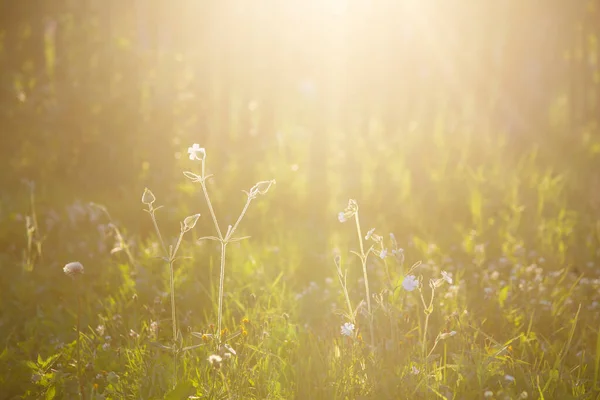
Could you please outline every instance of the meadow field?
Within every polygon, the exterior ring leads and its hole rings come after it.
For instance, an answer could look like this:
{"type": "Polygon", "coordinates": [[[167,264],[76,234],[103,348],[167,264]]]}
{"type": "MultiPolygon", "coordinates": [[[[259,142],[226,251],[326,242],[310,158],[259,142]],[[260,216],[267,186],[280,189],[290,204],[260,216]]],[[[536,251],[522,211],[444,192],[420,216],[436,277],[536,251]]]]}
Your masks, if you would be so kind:
{"type": "Polygon", "coordinates": [[[0,399],[343,399],[600,399],[600,23],[600,1],[558,2],[543,6],[514,1],[474,4],[467,1],[362,0],[225,2],[175,1],[48,1],[42,5],[2,0],[0,8],[0,399]]]}

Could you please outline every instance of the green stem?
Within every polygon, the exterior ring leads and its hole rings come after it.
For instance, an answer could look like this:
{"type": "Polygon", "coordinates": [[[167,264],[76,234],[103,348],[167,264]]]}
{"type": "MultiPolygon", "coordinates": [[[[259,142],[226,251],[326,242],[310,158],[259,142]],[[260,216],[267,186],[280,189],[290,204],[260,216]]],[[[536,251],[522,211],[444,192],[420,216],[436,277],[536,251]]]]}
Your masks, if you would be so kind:
{"type": "Polygon", "coordinates": [[[85,400],[84,384],[81,369],[81,362],[80,339],[80,332],[81,298],[80,290],[78,282],[76,283],[77,290],[77,319],[76,324],[77,336],[76,341],[77,363],[77,372],[79,384],[80,396],[83,400],[85,400]]]}
{"type": "Polygon", "coordinates": [[[371,345],[374,350],[374,337],[373,316],[371,306],[370,293],[367,270],[367,256],[364,251],[363,239],[361,230],[360,225],[358,211],[355,212],[355,218],[361,253],[361,260],[364,278],[365,286],[365,290],[366,294],[369,317],[369,322],[371,341],[371,345]]]}
{"type": "Polygon", "coordinates": [[[221,249],[220,272],[219,290],[218,307],[218,324],[217,337],[220,346],[221,342],[222,311],[223,303],[224,279],[225,273],[225,264],[226,250],[227,242],[221,240],[221,249]]]}
{"type": "Polygon", "coordinates": [[[205,181],[205,162],[203,158],[202,163],[202,176],[200,181],[204,196],[208,206],[211,216],[219,237],[222,241],[224,239],[217,221],[216,215],[209,197],[205,181]]]}
{"type": "Polygon", "coordinates": [[[227,241],[232,237],[234,232],[237,228],[242,219],[247,211],[248,208],[252,200],[253,199],[249,196],[245,205],[240,215],[227,236],[224,240],[227,241]]]}
{"type": "Polygon", "coordinates": [[[158,237],[160,241],[161,245],[166,256],[168,256],[168,252],[166,246],[159,229],[155,215],[154,210],[153,210],[150,205],[150,210],[149,212],[151,216],[152,221],[158,237]]]}

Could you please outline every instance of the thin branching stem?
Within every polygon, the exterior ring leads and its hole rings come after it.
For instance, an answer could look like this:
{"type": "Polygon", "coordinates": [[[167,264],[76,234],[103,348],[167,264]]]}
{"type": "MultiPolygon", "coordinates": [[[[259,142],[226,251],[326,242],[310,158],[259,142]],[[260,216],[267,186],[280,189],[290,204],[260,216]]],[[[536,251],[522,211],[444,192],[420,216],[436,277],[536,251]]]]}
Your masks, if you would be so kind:
{"type": "Polygon", "coordinates": [[[247,211],[252,200],[252,197],[248,196],[248,198],[244,207],[237,220],[229,232],[226,238],[225,237],[225,241],[228,241],[233,235],[239,224],[247,211]]]}
{"type": "Polygon", "coordinates": [[[368,254],[365,254],[364,249],[362,232],[360,227],[359,214],[358,216],[358,209],[355,213],[355,218],[356,224],[360,247],[360,255],[362,266],[364,278],[367,305],[369,316],[369,325],[370,329],[371,345],[374,349],[374,337],[373,316],[371,307],[370,292],[368,279],[367,268],[367,258],[368,254]]]}
{"type": "Polygon", "coordinates": [[[224,239],[222,234],[211,202],[208,193],[206,185],[205,168],[205,160],[203,157],[202,162],[202,174],[200,182],[205,199],[211,216],[215,227],[217,231],[219,239],[222,240],[224,239]]]}
{"type": "Polygon", "coordinates": [[[167,257],[168,253],[166,246],[159,229],[155,215],[155,210],[151,208],[150,213],[153,224],[158,237],[160,242],[164,253],[167,257]]]}

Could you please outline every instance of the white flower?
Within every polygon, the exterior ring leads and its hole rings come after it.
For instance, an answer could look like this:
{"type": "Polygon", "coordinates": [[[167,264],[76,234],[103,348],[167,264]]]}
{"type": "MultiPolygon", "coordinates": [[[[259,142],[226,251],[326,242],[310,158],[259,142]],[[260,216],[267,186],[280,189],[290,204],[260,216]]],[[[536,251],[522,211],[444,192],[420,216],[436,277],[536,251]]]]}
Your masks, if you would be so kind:
{"type": "Polygon", "coordinates": [[[194,142],[193,146],[188,148],[189,158],[191,160],[198,160],[202,161],[206,156],[206,152],[205,149],[200,147],[199,144],[195,143],[194,142]]]}
{"type": "Polygon", "coordinates": [[[379,256],[382,260],[383,259],[387,256],[388,250],[385,248],[381,250],[379,256]]]}
{"type": "Polygon", "coordinates": [[[352,336],[355,328],[354,324],[347,322],[345,324],[341,326],[341,334],[345,336],[352,336]]]}
{"type": "Polygon", "coordinates": [[[411,374],[416,375],[418,375],[420,372],[420,370],[413,365],[411,368],[411,374]]]}
{"type": "Polygon", "coordinates": [[[371,228],[373,229],[370,229],[367,233],[365,237],[365,240],[369,240],[374,232],[375,230],[375,228],[371,228]]]}
{"type": "Polygon", "coordinates": [[[338,219],[340,222],[344,222],[348,219],[352,217],[357,213],[358,209],[358,205],[356,201],[357,200],[350,199],[347,206],[344,211],[339,213],[338,215],[338,219]]]}
{"type": "Polygon", "coordinates": [[[73,262],[66,264],[63,270],[66,275],[73,277],[75,277],[84,273],[84,269],[81,263],[79,262],[73,262]]]}
{"type": "Polygon", "coordinates": [[[513,376],[506,374],[504,378],[506,381],[510,382],[514,382],[515,380],[515,378],[513,376]]]}
{"type": "Polygon", "coordinates": [[[103,336],[105,332],[105,326],[103,325],[98,325],[96,329],[96,331],[99,336],[103,336]]]}
{"type": "Polygon", "coordinates": [[[490,398],[494,396],[494,393],[492,391],[488,390],[484,392],[484,397],[486,398],[490,398]]]}
{"type": "Polygon", "coordinates": [[[414,275],[409,275],[404,278],[404,279],[402,283],[403,288],[408,291],[412,291],[418,287],[419,283],[417,279],[414,275]]]}
{"type": "Polygon", "coordinates": [[[519,398],[522,399],[527,399],[528,397],[528,393],[525,391],[524,391],[520,394],[519,398]]]}
{"type": "Polygon", "coordinates": [[[442,277],[444,280],[450,284],[454,283],[453,282],[453,278],[452,280],[451,274],[445,271],[441,271],[442,277]]]}
{"type": "Polygon", "coordinates": [[[210,356],[207,359],[211,365],[215,368],[219,368],[222,361],[222,357],[218,355],[214,354],[210,356]]]}

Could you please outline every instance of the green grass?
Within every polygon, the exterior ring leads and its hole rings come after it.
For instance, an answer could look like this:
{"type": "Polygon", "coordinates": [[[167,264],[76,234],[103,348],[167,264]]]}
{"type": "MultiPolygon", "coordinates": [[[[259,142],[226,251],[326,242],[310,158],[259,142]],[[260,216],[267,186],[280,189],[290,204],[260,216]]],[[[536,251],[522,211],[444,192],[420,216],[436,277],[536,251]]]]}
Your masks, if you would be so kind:
{"type": "MultiPolygon", "coordinates": [[[[350,206],[343,224],[336,219],[354,193],[342,192],[344,175],[334,154],[327,172],[332,204],[311,204],[311,210],[297,209],[277,192],[304,197],[311,182],[290,173],[277,173],[277,185],[255,200],[236,223],[221,202],[244,208],[243,195],[235,202],[239,189],[230,189],[222,172],[213,171],[215,184],[205,184],[204,164],[188,164],[202,179],[202,185],[182,179],[177,196],[161,196],[179,201],[157,211],[151,208],[152,226],[134,231],[111,215],[145,218],[141,202],[105,204],[105,208],[59,204],[52,230],[46,228],[52,209],[7,201],[6,231],[14,235],[14,247],[2,254],[1,303],[0,398],[91,399],[474,399],[596,399],[600,392],[600,276],[598,272],[600,221],[581,194],[595,156],[582,144],[579,164],[545,162],[534,147],[515,156],[491,140],[488,144],[456,139],[460,154],[448,146],[428,148],[427,160],[409,168],[410,147],[389,155],[364,155],[361,186],[373,188],[358,200],[360,215],[350,206]],[[210,216],[223,215],[248,240],[236,241],[210,216]],[[74,281],[62,273],[64,263],[81,260],[86,273],[74,281]],[[202,213],[197,225],[182,224],[179,239],[171,228],[185,215],[202,213]],[[414,275],[421,285],[410,292],[403,285],[406,275],[414,275]],[[305,221],[311,212],[330,218],[315,226],[305,221]],[[356,327],[347,337],[340,332],[347,321],[356,327]],[[76,323],[79,315],[81,325],[79,366],[76,323]],[[29,231],[17,213],[30,216],[29,231]],[[367,231],[375,227],[374,234],[366,240],[367,231]],[[375,171],[390,179],[380,181],[375,171]],[[162,233],[154,233],[154,220],[162,233]]],[[[282,170],[286,161],[274,157],[264,172],[282,170]]],[[[34,205],[44,199],[32,197],[34,205]]]]}

